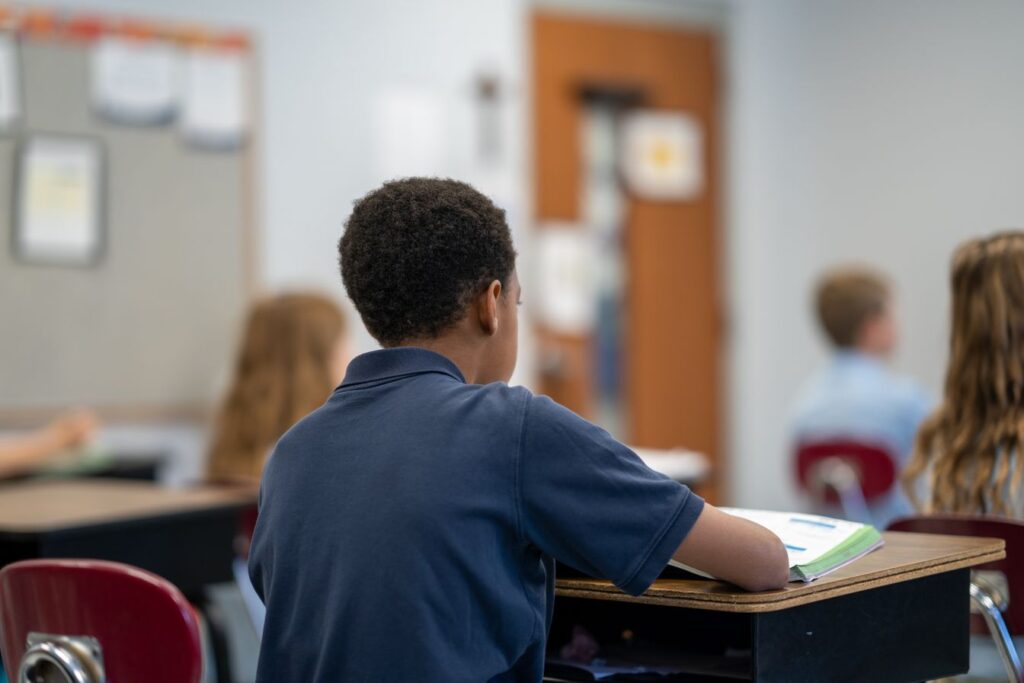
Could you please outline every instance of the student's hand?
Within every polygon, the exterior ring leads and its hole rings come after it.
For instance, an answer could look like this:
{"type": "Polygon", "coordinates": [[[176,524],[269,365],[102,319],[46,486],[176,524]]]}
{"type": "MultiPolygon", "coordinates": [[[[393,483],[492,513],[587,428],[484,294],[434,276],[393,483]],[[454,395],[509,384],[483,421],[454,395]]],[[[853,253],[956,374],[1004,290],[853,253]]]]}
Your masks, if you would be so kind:
{"type": "Polygon", "coordinates": [[[721,511],[707,503],[697,521],[674,555],[675,560],[751,591],[761,591],[781,588],[788,582],[789,574],[788,556],[781,540],[772,532],[757,524],[721,511]]]}
{"type": "Polygon", "coordinates": [[[60,416],[53,420],[45,429],[56,450],[63,450],[80,446],[92,440],[98,427],[99,421],[91,411],[83,410],[77,410],[60,416]]]}

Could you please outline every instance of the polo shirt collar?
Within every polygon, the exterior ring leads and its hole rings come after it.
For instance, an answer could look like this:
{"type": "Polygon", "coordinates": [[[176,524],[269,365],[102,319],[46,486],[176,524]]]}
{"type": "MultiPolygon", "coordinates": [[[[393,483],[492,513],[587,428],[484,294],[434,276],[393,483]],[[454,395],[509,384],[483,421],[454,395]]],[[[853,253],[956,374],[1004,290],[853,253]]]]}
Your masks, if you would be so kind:
{"type": "Polygon", "coordinates": [[[836,364],[861,366],[884,367],[885,364],[883,360],[875,356],[856,349],[840,349],[835,354],[836,364]]]}
{"type": "Polygon", "coordinates": [[[432,373],[446,374],[465,384],[465,378],[457,366],[445,356],[426,349],[415,347],[397,347],[368,352],[357,356],[349,364],[341,387],[415,374],[432,373]]]}

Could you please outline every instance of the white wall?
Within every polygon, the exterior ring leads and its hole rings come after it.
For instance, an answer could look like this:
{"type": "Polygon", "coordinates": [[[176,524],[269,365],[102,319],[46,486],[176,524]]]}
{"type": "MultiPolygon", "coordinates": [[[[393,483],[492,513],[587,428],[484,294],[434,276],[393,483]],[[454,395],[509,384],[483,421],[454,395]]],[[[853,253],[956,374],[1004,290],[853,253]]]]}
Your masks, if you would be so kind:
{"type": "Polygon", "coordinates": [[[729,244],[732,321],[731,380],[732,489],[738,505],[786,508],[792,491],[786,434],[787,411],[802,379],[823,360],[825,352],[809,317],[808,296],[815,274],[828,263],[855,260],[874,262],[894,276],[901,301],[905,341],[894,364],[918,377],[937,393],[940,388],[947,342],[947,262],[954,245],[966,237],[1024,222],[1024,4],[1014,0],[745,0],[734,5],[730,45],[731,170],[729,244]]]}

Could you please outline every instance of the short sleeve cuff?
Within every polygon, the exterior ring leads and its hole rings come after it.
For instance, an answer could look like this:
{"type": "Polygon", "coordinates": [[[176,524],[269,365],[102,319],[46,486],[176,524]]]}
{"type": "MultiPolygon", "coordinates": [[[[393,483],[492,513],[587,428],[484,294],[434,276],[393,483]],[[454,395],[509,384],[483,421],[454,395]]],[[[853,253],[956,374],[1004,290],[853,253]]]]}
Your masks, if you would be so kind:
{"type": "Polygon", "coordinates": [[[687,494],[676,510],[675,514],[667,523],[648,551],[646,556],[630,578],[624,583],[618,585],[625,592],[634,596],[642,594],[656,580],[696,522],[704,507],[704,499],[688,490],[687,494]]]}

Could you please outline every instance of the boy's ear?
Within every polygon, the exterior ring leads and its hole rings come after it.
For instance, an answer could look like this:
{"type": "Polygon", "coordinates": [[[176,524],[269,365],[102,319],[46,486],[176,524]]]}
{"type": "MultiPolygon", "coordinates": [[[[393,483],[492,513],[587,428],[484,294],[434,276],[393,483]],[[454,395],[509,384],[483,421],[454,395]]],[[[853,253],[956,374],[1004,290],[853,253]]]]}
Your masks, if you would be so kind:
{"type": "Polygon", "coordinates": [[[502,286],[499,280],[494,280],[488,286],[484,292],[478,297],[476,306],[478,319],[483,332],[488,336],[492,336],[497,333],[499,324],[498,316],[499,306],[499,300],[502,294],[502,286]]]}

